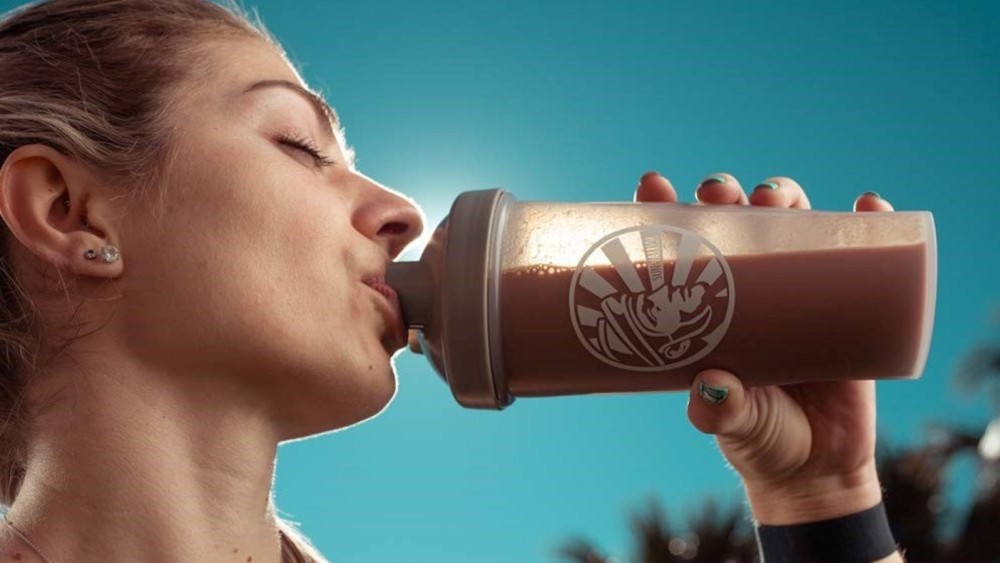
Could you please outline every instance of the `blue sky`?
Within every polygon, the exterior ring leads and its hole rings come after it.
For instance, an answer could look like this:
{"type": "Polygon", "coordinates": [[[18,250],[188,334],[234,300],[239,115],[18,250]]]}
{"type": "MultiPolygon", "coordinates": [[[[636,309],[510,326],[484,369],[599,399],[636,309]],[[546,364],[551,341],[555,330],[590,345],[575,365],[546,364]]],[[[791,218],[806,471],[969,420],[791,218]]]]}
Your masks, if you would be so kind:
{"type": "MultiPolygon", "coordinates": [[[[982,424],[992,411],[985,397],[962,397],[948,379],[966,347],[1000,332],[987,322],[1000,305],[1000,256],[995,239],[1000,200],[1000,3],[985,0],[952,2],[847,0],[827,4],[786,1],[480,2],[449,0],[354,2],[249,0],[300,66],[306,79],[337,107],[363,172],[416,198],[434,224],[461,190],[504,186],[525,200],[600,201],[629,199],[639,174],[655,168],[671,179],[688,202],[699,179],[714,171],[730,171],[748,187],[771,175],[793,176],[806,188],[816,209],[846,211],[861,191],[878,190],[901,210],[930,210],[937,222],[940,272],[937,315],[929,362],[922,380],[879,383],[879,429],[896,446],[918,441],[928,420],[982,424]]],[[[521,400],[502,413],[463,410],[421,357],[398,357],[399,394],[383,416],[351,430],[281,447],[276,487],[279,506],[335,561],[533,562],[554,560],[553,550],[570,535],[590,536],[615,553],[627,552],[630,542],[624,514],[651,493],[662,497],[677,520],[708,496],[738,503],[738,481],[724,465],[711,439],[688,426],[683,394],[521,400]]]]}

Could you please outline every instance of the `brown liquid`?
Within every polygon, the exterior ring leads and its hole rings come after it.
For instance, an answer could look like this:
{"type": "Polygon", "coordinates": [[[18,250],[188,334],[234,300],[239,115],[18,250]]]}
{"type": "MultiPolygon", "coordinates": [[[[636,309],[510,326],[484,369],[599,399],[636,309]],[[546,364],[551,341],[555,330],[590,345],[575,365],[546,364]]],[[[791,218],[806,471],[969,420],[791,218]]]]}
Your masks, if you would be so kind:
{"type": "MultiPolygon", "coordinates": [[[[926,266],[925,244],[865,249],[850,249],[727,257],[733,280],[734,309],[726,335],[709,354],[687,365],[650,371],[631,371],[610,365],[594,356],[578,338],[570,316],[569,295],[574,269],[544,266],[504,271],[501,281],[501,321],[504,369],[511,392],[516,396],[542,396],[610,392],[626,392],[687,389],[696,374],[710,367],[734,372],[749,385],[779,384],[821,380],[892,378],[912,376],[918,360],[925,314],[926,266]]],[[[624,295],[629,292],[607,265],[593,269],[624,295]]],[[[612,353],[627,362],[656,351],[638,343],[639,354],[612,353]]],[[[577,303],[600,311],[599,300],[577,291],[577,303]]],[[[707,344],[694,336],[683,358],[707,344]]],[[[725,307],[716,309],[709,331],[721,323],[725,307]]],[[[707,264],[702,258],[693,265],[693,275],[707,264]]],[[[681,313],[681,321],[694,319],[698,312],[681,313]]],[[[672,263],[664,263],[665,272],[672,271],[672,263]]],[[[708,287],[706,297],[720,290],[708,287]]],[[[616,349],[624,350],[620,340],[616,349]]]]}

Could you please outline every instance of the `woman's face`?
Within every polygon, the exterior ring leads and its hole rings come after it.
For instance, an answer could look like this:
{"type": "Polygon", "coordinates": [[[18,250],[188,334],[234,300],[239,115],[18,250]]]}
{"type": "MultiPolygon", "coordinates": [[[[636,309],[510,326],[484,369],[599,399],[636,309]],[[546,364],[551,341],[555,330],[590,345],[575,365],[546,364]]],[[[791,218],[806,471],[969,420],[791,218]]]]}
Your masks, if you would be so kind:
{"type": "Polygon", "coordinates": [[[379,413],[393,397],[397,385],[389,358],[406,343],[397,309],[369,285],[423,228],[418,210],[408,201],[356,171],[341,137],[322,110],[294,87],[302,81],[275,48],[258,40],[230,40],[212,45],[208,72],[195,76],[178,90],[174,113],[180,151],[166,177],[164,218],[156,222],[150,213],[128,216],[122,242],[124,294],[115,323],[134,357],[193,385],[232,394],[233,403],[268,412],[281,423],[282,440],[346,426],[379,413]]]}

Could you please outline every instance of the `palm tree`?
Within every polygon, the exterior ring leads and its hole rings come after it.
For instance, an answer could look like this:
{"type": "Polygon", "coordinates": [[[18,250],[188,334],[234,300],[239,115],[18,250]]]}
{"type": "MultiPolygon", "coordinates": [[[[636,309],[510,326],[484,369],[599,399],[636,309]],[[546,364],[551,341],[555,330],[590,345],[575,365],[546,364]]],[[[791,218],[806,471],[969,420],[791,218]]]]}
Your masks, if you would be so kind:
{"type": "MultiPolygon", "coordinates": [[[[656,498],[650,497],[644,510],[632,513],[630,517],[631,529],[637,545],[637,553],[627,561],[646,563],[756,563],[758,558],[751,528],[740,507],[722,509],[711,499],[707,500],[683,528],[676,528],[669,523],[663,506],[656,498]]],[[[606,555],[601,549],[587,539],[576,538],[566,543],[558,552],[564,559],[578,563],[626,563],[625,560],[606,555]]]]}
{"type": "MultiPolygon", "coordinates": [[[[997,563],[1000,559],[1000,450],[1000,343],[999,339],[975,346],[967,353],[955,375],[956,382],[966,393],[985,389],[991,392],[996,401],[997,415],[984,427],[970,430],[949,425],[931,425],[928,443],[919,447],[899,450],[882,448],[879,453],[879,475],[886,491],[885,504],[894,535],[909,563],[965,562],[970,563],[997,563]],[[949,508],[945,499],[946,473],[953,460],[964,455],[974,455],[978,464],[976,488],[965,515],[954,538],[943,537],[941,526],[945,519],[961,512],[949,508]]],[[[631,526],[638,550],[626,560],[608,556],[593,542],[578,537],[567,542],[557,552],[563,560],[578,563],[749,563],[759,561],[749,521],[739,506],[723,511],[710,499],[684,526],[676,527],[670,522],[661,503],[655,499],[649,499],[646,510],[630,515],[631,526]]],[[[1000,327],[999,310],[995,320],[1000,327]]]]}
{"type": "MultiPolygon", "coordinates": [[[[970,433],[952,432],[952,442],[957,444],[956,450],[974,452],[978,462],[978,470],[975,495],[958,537],[949,547],[950,560],[974,563],[1000,561],[1000,536],[997,525],[1000,520],[1000,339],[977,345],[965,355],[957,371],[956,380],[960,388],[969,394],[984,389],[992,395],[997,413],[989,424],[980,432],[970,433]]],[[[1000,328],[1000,309],[994,316],[994,323],[1000,328]]]]}

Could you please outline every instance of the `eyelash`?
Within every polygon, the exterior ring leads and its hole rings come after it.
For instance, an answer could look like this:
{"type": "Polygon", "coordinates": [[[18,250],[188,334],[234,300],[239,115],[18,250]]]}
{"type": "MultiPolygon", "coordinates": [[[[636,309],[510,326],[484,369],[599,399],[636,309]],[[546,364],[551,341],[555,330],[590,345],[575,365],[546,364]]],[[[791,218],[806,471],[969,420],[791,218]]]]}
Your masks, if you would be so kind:
{"type": "Polygon", "coordinates": [[[318,168],[325,168],[334,165],[336,162],[330,159],[309,139],[303,136],[292,134],[282,134],[279,139],[281,143],[306,153],[314,160],[315,164],[318,168]]]}

